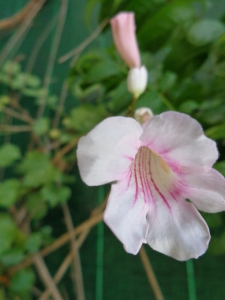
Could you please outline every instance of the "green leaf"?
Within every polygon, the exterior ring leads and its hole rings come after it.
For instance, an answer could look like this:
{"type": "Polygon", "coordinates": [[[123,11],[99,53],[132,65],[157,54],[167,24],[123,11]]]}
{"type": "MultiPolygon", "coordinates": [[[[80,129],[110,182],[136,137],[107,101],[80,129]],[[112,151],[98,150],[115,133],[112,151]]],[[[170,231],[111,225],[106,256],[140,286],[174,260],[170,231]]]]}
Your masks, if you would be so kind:
{"type": "Polygon", "coordinates": [[[41,82],[40,78],[34,75],[28,74],[27,75],[26,84],[31,87],[34,88],[38,88],[39,86],[40,88],[41,82]]]}
{"type": "Polygon", "coordinates": [[[218,171],[224,176],[225,176],[225,161],[221,161],[217,163],[214,165],[214,168],[218,171]]]}
{"type": "Polygon", "coordinates": [[[35,121],[32,127],[33,132],[38,136],[40,136],[47,133],[49,129],[50,123],[49,119],[45,118],[43,118],[39,119],[35,120],[35,121]]]}
{"type": "Polygon", "coordinates": [[[7,95],[1,95],[0,98],[0,104],[5,105],[9,104],[11,100],[9,96],[7,95]]]}
{"type": "Polygon", "coordinates": [[[198,108],[198,103],[192,100],[187,100],[189,101],[184,101],[179,107],[179,111],[187,114],[191,114],[192,112],[198,108]]]}
{"type": "Polygon", "coordinates": [[[0,214],[0,246],[1,244],[0,251],[0,255],[2,255],[5,251],[9,250],[16,237],[17,231],[16,225],[15,224],[11,218],[11,217],[5,214],[0,214]]]}
{"type": "Polygon", "coordinates": [[[37,192],[33,194],[29,194],[27,198],[26,206],[33,220],[38,220],[42,218],[46,215],[48,209],[46,204],[41,196],[39,192],[37,192]]]}
{"type": "Polygon", "coordinates": [[[221,125],[214,126],[206,130],[205,133],[209,138],[216,140],[225,138],[225,124],[221,124],[221,125]]]}
{"type": "Polygon", "coordinates": [[[214,228],[219,227],[222,225],[223,221],[222,215],[221,213],[213,214],[208,214],[204,213],[203,216],[207,223],[210,228],[214,228]]]}
{"type": "Polygon", "coordinates": [[[11,206],[16,202],[20,185],[19,181],[15,179],[4,180],[0,185],[0,206],[3,207],[7,208],[11,206]]]}
{"type": "Polygon", "coordinates": [[[169,32],[177,26],[181,26],[185,24],[194,18],[194,10],[191,1],[175,1],[163,6],[160,10],[146,21],[138,33],[138,39],[143,47],[144,46],[158,47],[163,43],[165,43],[165,41],[169,36],[169,32]]]}
{"type": "Polygon", "coordinates": [[[135,109],[142,107],[148,107],[152,110],[154,114],[159,114],[169,109],[174,110],[173,106],[172,105],[169,101],[168,99],[167,99],[156,91],[151,90],[143,94],[136,103],[135,105],[135,109]]]}
{"type": "Polygon", "coordinates": [[[203,46],[216,40],[225,32],[225,26],[219,21],[211,19],[203,19],[191,26],[187,33],[187,38],[190,43],[196,46],[203,46]]]}
{"type": "Polygon", "coordinates": [[[18,170],[21,173],[25,175],[23,179],[23,183],[25,187],[28,187],[33,188],[38,187],[44,184],[48,184],[52,182],[61,182],[62,178],[62,175],[60,171],[53,166],[51,162],[49,157],[46,154],[33,151],[28,153],[21,164],[19,165],[18,170]]]}
{"type": "Polygon", "coordinates": [[[12,277],[10,285],[11,290],[16,293],[20,293],[26,291],[30,291],[31,288],[34,283],[35,279],[35,277],[34,272],[30,269],[21,269],[23,270],[19,271],[12,277]]]}
{"type": "Polygon", "coordinates": [[[21,152],[19,148],[13,144],[7,143],[9,144],[4,144],[4,145],[0,147],[0,168],[6,167],[11,165],[12,164],[17,160],[21,158],[21,152]]]}
{"type": "Polygon", "coordinates": [[[3,288],[0,288],[0,300],[7,300],[5,294],[5,292],[3,288]]]}
{"type": "Polygon", "coordinates": [[[91,22],[90,22],[92,14],[94,10],[94,8],[99,2],[99,0],[91,0],[87,1],[87,2],[84,13],[84,20],[86,25],[89,26],[91,25],[91,22]]]}
{"type": "Polygon", "coordinates": [[[2,67],[3,72],[4,72],[11,75],[15,75],[21,72],[21,66],[18,62],[12,61],[6,61],[2,67]]]}
{"type": "Polygon", "coordinates": [[[37,252],[40,248],[42,243],[42,236],[41,232],[36,232],[31,234],[30,234],[27,240],[26,249],[28,252],[33,253],[37,252]]]}
{"type": "Polygon", "coordinates": [[[177,75],[175,73],[168,71],[166,72],[165,72],[160,80],[159,85],[159,90],[164,93],[165,92],[169,90],[175,83],[177,79],[177,75]]]}
{"type": "Polygon", "coordinates": [[[111,76],[116,75],[119,73],[120,73],[120,71],[117,65],[114,61],[107,59],[106,59],[102,61],[93,66],[85,77],[84,80],[86,83],[92,83],[99,82],[111,76]]]}
{"type": "Polygon", "coordinates": [[[64,122],[64,125],[68,128],[74,129],[80,132],[87,132],[89,131],[96,125],[106,117],[107,117],[107,112],[104,106],[100,105],[96,106],[90,105],[84,105],[73,109],[68,119],[67,120],[66,125],[64,122]]]}
{"type": "Polygon", "coordinates": [[[62,203],[68,200],[71,195],[71,191],[68,187],[64,186],[44,186],[41,191],[41,195],[48,203],[51,207],[53,207],[60,203],[62,203]]]}
{"type": "Polygon", "coordinates": [[[225,232],[219,237],[212,237],[212,238],[209,245],[209,253],[213,254],[214,255],[221,255],[225,253],[225,232]]]}
{"type": "Polygon", "coordinates": [[[119,84],[115,89],[111,91],[109,95],[111,99],[110,100],[107,106],[111,112],[112,111],[115,115],[116,114],[127,108],[130,104],[132,100],[132,97],[130,93],[128,93],[126,79],[119,83],[119,84]]]}
{"type": "Polygon", "coordinates": [[[11,249],[5,253],[1,255],[1,257],[0,259],[1,263],[8,267],[11,266],[15,265],[19,263],[23,260],[25,255],[24,254],[23,250],[19,248],[15,248],[11,249]]]}
{"type": "Polygon", "coordinates": [[[15,89],[20,89],[25,87],[26,86],[27,74],[23,73],[19,73],[12,81],[11,83],[11,87],[15,89]]]}

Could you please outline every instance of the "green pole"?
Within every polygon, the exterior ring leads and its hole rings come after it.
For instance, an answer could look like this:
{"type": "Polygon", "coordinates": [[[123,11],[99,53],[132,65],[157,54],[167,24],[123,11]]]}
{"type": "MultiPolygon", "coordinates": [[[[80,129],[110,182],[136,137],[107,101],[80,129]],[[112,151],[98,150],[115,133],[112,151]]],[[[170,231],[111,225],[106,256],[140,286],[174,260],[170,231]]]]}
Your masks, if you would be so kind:
{"type": "MultiPolygon", "coordinates": [[[[104,242],[104,226],[103,222],[100,222],[97,226],[97,250],[96,269],[96,300],[103,300],[103,262],[104,242]]],[[[97,198],[98,204],[101,204],[104,198],[104,187],[102,186],[101,185],[98,189],[98,196],[97,198]]]]}
{"type": "Polygon", "coordinates": [[[194,271],[194,267],[193,260],[191,259],[186,262],[187,277],[188,285],[189,300],[197,300],[196,293],[195,278],[194,271]]]}

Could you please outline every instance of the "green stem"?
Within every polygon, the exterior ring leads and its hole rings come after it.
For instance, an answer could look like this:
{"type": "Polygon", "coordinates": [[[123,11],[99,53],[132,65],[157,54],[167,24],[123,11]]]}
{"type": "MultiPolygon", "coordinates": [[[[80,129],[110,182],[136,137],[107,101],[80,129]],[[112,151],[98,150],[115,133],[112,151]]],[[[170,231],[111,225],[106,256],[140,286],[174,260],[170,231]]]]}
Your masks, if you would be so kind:
{"type": "MultiPolygon", "coordinates": [[[[97,227],[97,253],[96,272],[96,300],[103,300],[103,262],[104,242],[104,226],[102,222],[100,222],[97,227]]],[[[102,204],[101,203],[104,198],[104,187],[102,186],[101,185],[98,189],[98,194],[97,201],[98,199],[98,204],[102,204]]]]}
{"type": "Polygon", "coordinates": [[[189,259],[186,263],[187,276],[188,284],[189,300],[197,300],[196,293],[195,279],[194,270],[193,260],[189,259]]]}

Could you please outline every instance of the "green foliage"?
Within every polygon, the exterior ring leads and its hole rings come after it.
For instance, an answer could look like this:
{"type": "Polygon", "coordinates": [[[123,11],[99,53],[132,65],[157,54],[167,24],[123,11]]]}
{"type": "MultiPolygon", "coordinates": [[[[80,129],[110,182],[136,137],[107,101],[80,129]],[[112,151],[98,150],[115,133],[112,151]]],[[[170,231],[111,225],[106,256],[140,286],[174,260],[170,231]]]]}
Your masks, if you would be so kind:
{"type": "Polygon", "coordinates": [[[7,208],[11,206],[16,202],[18,195],[20,184],[19,180],[13,179],[9,179],[4,181],[0,184],[0,207],[4,207],[7,208]]]}
{"type": "Polygon", "coordinates": [[[207,19],[203,19],[192,25],[189,29],[187,33],[187,38],[190,43],[196,46],[203,46],[213,42],[217,40],[225,31],[225,27],[222,22],[220,22],[216,20],[207,19]]]}
{"type": "Polygon", "coordinates": [[[16,238],[17,232],[17,228],[15,224],[10,216],[6,214],[0,214],[0,246],[1,244],[0,251],[0,255],[9,250],[12,244],[16,238]]]}
{"type": "Polygon", "coordinates": [[[71,190],[67,187],[65,186],[61,186],[47,185],[42,188],[41,193],[42,198],[51,206],[49,207],[54,207],[58,204],[65,202],[68,200],[71,194],[71,190]]]}
{"type": "Polygon", "coordinates": [[[49,157],[49,156],[43,153],[39,153],[35,151],[31,152],[29,152],[22,162],[19,164],[18,168],[18,172],[24,175],[23,179],[23,183],[25,187],[34,188],[38,187],[44,184],[48,184],[54,182],[61,182],[62,180],[62,175],[60,171],[53,166],[49,157]]]}
{"type": "Polygon", "coordinates": [[[33,127],[32,129],[34,133],[38,136],[39,136],[43,135],[47,133],[49,129],[49,119],[45,118],[41,118],[41,119],[36,120],[34,124],[33,123],[33,127]]]}
{"type": "Polygon", "coordinates": [[[107,117],[107,112],[104,106],[102,105],[95,106],[89,105],[88,104],[72,109],[72,110],[70,114],[66,120],[64,120],[64,124],[67,128],[72,129],[73,129],[82,133],[88,132],[90,130],[101,121],[105,118],[107,117]]]}
{"type": "Polygon", "coordinates": [[[225,161],[221,161],[217,163],[214,165],[214,168],[220,172],[224,177],[225,175],[225,161]]]}
{"type": "Polygon", "coordinates": [[[29,292],[34,282],[35,278],[34,272],[30,269],[23,269],[17,273],[12,277],[10,287],[13,292],[17,294],[22,294],[22,296],[24,292],[29,292]]]}
{"type": "Polygon", "coordinates": [[[225,138],[225,124],[221,124],[221,125],[214,126],[205,131],[205,134],[209,137],[216,140],[225,138]]]}
{"type": "Polygon", "coordinates": [[[42,199],[40,194],[39,192],[35,192],[37,193],[29,194],[27,196],[26,206],[33,220],[38,220],[44,217],[46,214],[48,210],[47,204],[44,201],[44,199],[42,199]]]}
{"type": "Polygon", "coordinates": [[[13,247],[13,248],[1,255],[0,260],[1,264],[8,267],[15,265],[21,262],[25,257],[24,250],[19,247],[13,247]]]}
{"type": "Polygon", "coordinates": [[[21,153],[19,147],[13,144],[11,144],[7,143],[9,144],[4,144],[4,145],[0,147],[0,168],[7,167],[9,166],[17,160],[21,158],[21,153]]]}
{"type": "Polygon", "coordinates": [[[3,73],[8,74],[14,75],[18,75],[21,71],[21,65],[18,63],[14,61],[7,61],[3,64],[2,69],[3,73]]]}

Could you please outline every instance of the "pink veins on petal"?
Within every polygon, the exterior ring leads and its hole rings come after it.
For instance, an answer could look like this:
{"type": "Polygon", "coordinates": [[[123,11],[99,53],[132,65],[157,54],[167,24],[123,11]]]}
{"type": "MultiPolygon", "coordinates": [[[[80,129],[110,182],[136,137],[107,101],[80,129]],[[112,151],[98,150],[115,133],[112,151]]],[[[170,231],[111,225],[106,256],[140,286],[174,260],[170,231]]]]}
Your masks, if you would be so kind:
{"type": "Polygon", "coordinates": [[[135,191],[134,204],[138,199],[142,198],[146,204],[154,203],[160,198],[165,204],[170,211],[170,206],[166,198],[165,194],[169,192],[168,190],[172,189],[171,177],[173,177],[173,173],[169,168],[163,160],[163,163],[168,169],[163,168],[162,163],[162,159],[151,151],[148,147],[143,146],[139,148],[134,160],[131,165],[129,173],[131,169],[131,177],[129,176],[128,188],[131,180],[133,185],[135,186],[135,191]]]}

